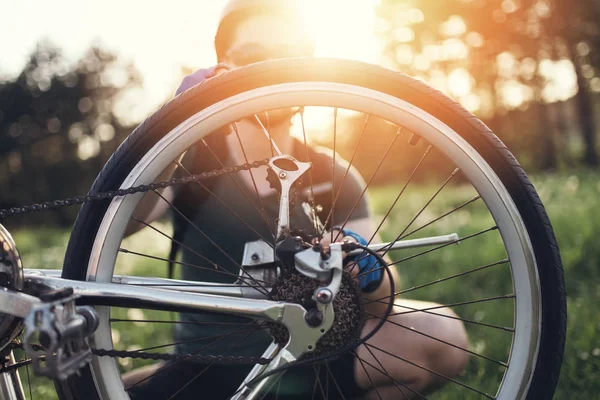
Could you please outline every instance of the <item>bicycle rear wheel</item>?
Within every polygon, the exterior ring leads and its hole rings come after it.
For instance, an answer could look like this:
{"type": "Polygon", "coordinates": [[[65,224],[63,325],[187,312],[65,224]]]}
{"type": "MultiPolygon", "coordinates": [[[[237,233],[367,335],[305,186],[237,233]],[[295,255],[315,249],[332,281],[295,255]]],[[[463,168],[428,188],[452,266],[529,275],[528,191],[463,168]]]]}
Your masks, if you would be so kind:
{"type": "MultiPolygon", "coordinates": [[[[376,156],[362,154],[375,160],[364,185],[372,201],[373,221],[381,235],[388,241],[444,233],[459,233],[460,247],[443,245],[413,252],[389,253],[403,280],[402,290],[398,287],[395,312],[385,325],[404,338],[406,330],[471,357],[464,374],[452,379],[396,350],[402,345],[393,341],[386,346],[366,344],[355,352],[354,370],[368,378],[360,385],[375,398],[423,397],[427,395],[387,371],[384,359],[395,360],[437,377],[450,398],[551,398],[557,381],[564,345],[566,306],[560,258],[550,223],[537,194],[517,161],[487,127],[446,96],[404,75],[362,63],[335,60],[295,59],[271,61],[231,71],[197,86],[169,102],[137,128],[111,158],[90,190],[94,193],[156,181],[166,169],[180,167],[179,160],[188,149],[220,128],[268,110],[296,107],[330,107],[334,151],[340,145],[337,127],[339,110],[349,110],[363,122],[360,141],[347,153],[351,165],[376,139],[388,146],[376,156]],[[466,327],[472,345],[468,347],[452,344],[432,333],[411,328],[406,319],[416,315],[461,321],[466,327]],[[409,296],[450,306],[457,314],[444,314],[438,304],[413,307],[402,301],[409,296]],[[369,136],[368,124],[374,124],[385,139],[369,136]],[[406,168],[385,175],[385,171],[402,163],[406,168]],[[377,177],[389,185],[376,187],[377,177]]],[[[67,249],[63,278],[110,282],[124,253],[122,236],[142,196],[136,195],[101,203],[85,204],[78,217],[67,249]]],[[[127,399],[118,362],[98,356],[80,376],[58,385],[62,398],[127,399]]],[[[108,307],[98,308],[103,320],[93,339],[97,348],[114,348],[114,324],[127,318],[115,318],[108,307]]],[[[333,385],[329,394],[315,371],[312,396],[335,399],[344,395],[340,384],[333,385]]],[[[259,203],[248,203],[257,212],[254,223],[241,222],[268,242],[269,227],[263,235],[257,226],[269,219],[259,203]]],[[[129,318],[131,323],[151,324],[153,320],[129,318]]],[[[164,230],[153,225],[153,232],[164,230]]]]}

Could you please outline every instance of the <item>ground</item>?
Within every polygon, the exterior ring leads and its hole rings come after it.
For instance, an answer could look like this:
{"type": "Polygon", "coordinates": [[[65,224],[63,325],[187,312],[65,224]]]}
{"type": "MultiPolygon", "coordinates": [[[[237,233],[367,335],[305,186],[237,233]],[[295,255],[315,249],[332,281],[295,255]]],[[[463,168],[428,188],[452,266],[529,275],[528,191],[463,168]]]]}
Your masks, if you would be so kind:
{"type": "MultiPolygon", "coordinates": [[[[600,248],[597,237],[600,227],[600,216],[597,211],[597,199],[600,194],[600,173],[581,170],[577,173],[536,176],[532,179],[546,207],[556,233],[564,264],[568,297],[568,340],[556,399],[594,398],[600,390],[600,381],[596,378],[600,372],[600,343],[597,332],[600,327],[600,316],[594,306],[600,303],[600,248]]],[[[402,290],[440,278],[439,267],[443,266],[448,276],[461,266],[468,265],[471,259],[490,260],[503,258],[503,251],[500,242],[492,237],[473,244],[466,242],[452,249],[434,253],[399,265],[402,278],[402,290]]],[[[47,228],[36,230],[26,229],[12,232],[27,268],[60,268],[69,231],[47,228]]],[[[510,290],[510,278],[506,274],[498,281],[497,272],[492,286],[486,278],[487,271],[471,277],[478,280],[467,282],[456,279],[409,293],[411,297],[444,303],[460,301],[462,297],[468,298],[487,297],[510,290]]],[[[462,236],[489,227],[492,221],[483,214],[483,204],[473,204],[430,229],[422,231],[423,235],[456,232],[462,236]]],[[[157,330],[139,329],[122,329],[115,323],[114,343],[116,348],[133,349],[134,344],[145,347],[167,342],[171,332],[166,325],[157,330]]],[[[477,326],[469,326],[470,347],[474,351],[496,358],[505,357],[507,334],[500,330],[485,330],[477,326]]],[[[384,230],[398,223],[407,222],[435,190],[435,186],[421,186],[412,190],[384,225],[384,230]]],[[[512,315],[506,315],[501,304],[493,303],[482,305],[473,305],[455,309],[460,316],[482,322],[510,326],[512,315]]],[[[482,388],[493,387],[502,369],[472,356],[463,378],[473,385],[482,388]]],[[[416,227],[473,195],[459,186],[447,191],[448,197],[433,202],[415,223],[416,227]]],[[[123,261],[120,272],[145,275],[152,269],[155,275],[166,275],[166,264],[159,262],[132,258],[123,261]]],[[[127,240],[124,246],[141,250],[165,251],[167,245],[149,232],[143,232],[127,240]]],[[[383,215],[399,188],[379,188],[372,196],[372,207],[377,215],[383,215]]],[[[55,396],[50,382],[40,378],[32,378],[33,399],[51,399],[55,396]]],[[[159,313],[137,310],[118,310],[113,317],[136,319],[161,317],[159,313]]],[[[430,398],[447,399],[466,398],[457,386],[450,385],[430,398]]],[[[139,365],[128,360],[121,360],[122,370],[129,370],[139,365]]],[[[21,376],[27,391],[27,376],[24,370],[21,376]]]]}

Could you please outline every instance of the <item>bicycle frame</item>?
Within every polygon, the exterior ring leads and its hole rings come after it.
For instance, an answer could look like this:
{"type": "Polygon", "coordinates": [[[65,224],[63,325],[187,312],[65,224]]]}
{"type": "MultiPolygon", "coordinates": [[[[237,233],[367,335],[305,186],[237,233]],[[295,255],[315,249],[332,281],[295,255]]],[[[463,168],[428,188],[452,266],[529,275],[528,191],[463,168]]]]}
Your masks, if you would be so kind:
{"type": "MultiPolygon", "coordinates": [[[[60,278],[62,270],[24,269],[23,274],[26,287],[39,286],[54,290],[65,289],[72,289],[80,304],[98,306],[142,307],[148,309],[182,312],[207,312],[222,313],[260,319],[284,324],[290,333],[290,339],[286,346],[282,347],[272,342],[262,356],[272,360],[268,365],[256,365],[242,384],[233,398],[255,399],[279,374],[272,374],[251,387],[247,386],[257,376],[296,360],[305,353],[316,347],[316,343],[323,334],[322,329],[328,330],[334,321],[333,307],[325,305],[323,323],[317,328],[311,326],[305,321],[306,310],[297,304],[267,300],[265,294],[255,287],[242,284],[220,284],[209,282],[195,282],[173,279],[114,275],[110,284],[91,281],[77,281],[60,278]]],[[[34,306],[41,303],[40,299],[28,294],[4,289],[0,294],[0,312],[22,318],[26,317],[34,306]]],[[[374,244],[369,247],[376,251],[385,248],[394,250],[460,242],[457,233],[420,239],[402,240],[391,243],[374,244]]],[[[0,374],[0,399],[17,400],[25,399],[23,390],[17,369],[0,374]]],[[[8,357],[8,365],[14,364],[14,358],[11,351],[8,357]]]]}
{"type": "MultiPolygon", "coordinates": [[[[249,382],[261,373],[284,365],[294,361],[306,352],[316,348],[316,343],[323,334],[323,329],[328,330],[334,322],[333,305],[329,305],[324,308],[323,323],[317,327],[310,326],[305,320],[306,309],[297,304],[253,298],[244,298],[245,288],[241,285],[217,285],[210,283],[200,283],[191,288],[192,293],[181,290],[181,281],[155,278],[115,277],[116,283],[103,283],[67,280],[58,277],[60,270],[25,270],[25,279],[29,284],[42,285],[50,289],[62,289],[71,288],[74,295],[79,296],[78,303],[99,306],[143,307],[149,309],[174,311],[223,313],[260,319],[280,323],[286,326],[291,333],[289,341],[283,348],[272,343],[266,353],[273,360],[266,366],[257,366],[248,377],[245,383],[249,382]],[[153,285],[152,289],[137,285],[153,285]]],[[[41,303],[38,298],[27,294],[5,290],[0,292],[0,312],[25,318],[34,306],[41,303]]],[[[0,380],[0,392],[4,399],[24,399],[18,374],[14,370],[3,374],[0,380]]],[[[268,377],[252,388],[245,386],[240,387],[238,396],[244,395],[246,399],[254,398],[271,380],[277,378],[276,374],[268,377]]]]}

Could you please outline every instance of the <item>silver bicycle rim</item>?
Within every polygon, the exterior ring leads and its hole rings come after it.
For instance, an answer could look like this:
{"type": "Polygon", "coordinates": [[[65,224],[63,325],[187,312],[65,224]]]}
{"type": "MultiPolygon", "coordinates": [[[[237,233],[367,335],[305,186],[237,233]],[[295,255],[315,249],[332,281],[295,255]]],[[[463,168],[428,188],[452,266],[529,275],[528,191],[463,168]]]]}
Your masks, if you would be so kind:
{"type": "MultiPolygon", "coordinates": [[[[252,115],[265,110],[305,105],[335,107],[360,111],[382,118],[419,134],[456,164],[481,196],[498,227],[510,260],[515,298],[515,330],[508,362],[508,367],[496,398],[503,400],[525,398],[535,369],[540,337],[541,317],[541,293],[534,254],[525,226],[512,199],[498,177],[487,163],[468,143],[449,127],[428,113],[400,99],[370,89],[339,83],[303,82],[282,84],[255,89],[226,99],[195,114],[164,136],[136,165],[123,183],[122,188],[153,182],[168,164],[203,137],[221,126],[234,122],[242,116],[252,115]]],[[[127,224],[143,193],[114,199],[109,206],[95,240],[87,270],[87,280],[109,282],[113,275],[117,251],[127,224]]],[[[94,357],[92,368],[95,383],[103,399],[129,399],[123,388],[117,364],[113,358],[94,357]]],[[[102,322],[93,339],[96,348],[113,349],[109,319],[110,311],[108,307],[98,307],[102,322]]]]}

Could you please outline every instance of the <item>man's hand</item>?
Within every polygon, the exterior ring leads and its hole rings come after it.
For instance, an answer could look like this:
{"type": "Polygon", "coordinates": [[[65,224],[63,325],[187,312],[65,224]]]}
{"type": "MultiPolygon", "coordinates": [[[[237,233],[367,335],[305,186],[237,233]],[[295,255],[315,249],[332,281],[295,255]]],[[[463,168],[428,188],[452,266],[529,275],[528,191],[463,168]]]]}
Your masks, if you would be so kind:
{"type": "MultiPolygon", "coordinates": [[[[345,252],[343,253],[344,262],[344,267],[354,278],[358,280],[359,285],[364,292],[371,292],[377,289],[381,282],[385,272],[383,267],[376,257],[366,252],[357,256],[352,256],[345,252]]],[[[367,242],[360,234],[348,229],[343,230],[335,230],[333,236],[334,241],[338,243],[351,242],[366,246],[367,242]]],[[[331,242],[331,233],[324,235],[321,244],[326,249],[331,242]]]]}
{"type": "Polygon", "coordinates": [[[189,75],[185,77],[176,92],[176,96],[180,94],[196,85],[197,85],[230,69],[226,64],[221,63],[214,66],[210,68],[204,69],[200,69],[189,75]]]}
{"type": "MultiPolygon", "coordinates": [[[[349,272],[356,279],[360,282],[365,280],[364,277],[374,273],[375,268],[381,273],[378,286],[372,292],[363,292],[365,303],[365,310],[370,313],[376,315],[382,315],[386,310],[388,303],[394,299],[390,299],[391,283],[387,271],[377,263],[372,267],[372,271],[364,276],[360,270],[360,266],[355,262],[350,262],[345,265],[345,270],[349,272]]],[[[358,242],[356,236],[345,236],[338,231],[333,233],[334,242],[343,242],[344,240],[358,242]]],[[[389,272],[391,273],[395,292],[400,288],[400,278],[396,269],[392,267],[389,272]]],[[[331,233],[326,231],[321,241],[321,245],[326,249],[331,242],[331,233]]],[[[344,260],[349,255],[344,254],[344,260]]],[[[379,235],[375,235],[377,240],[379,235]]],[[[374,263],[369,263],[369,267],[374,263]]]]}

